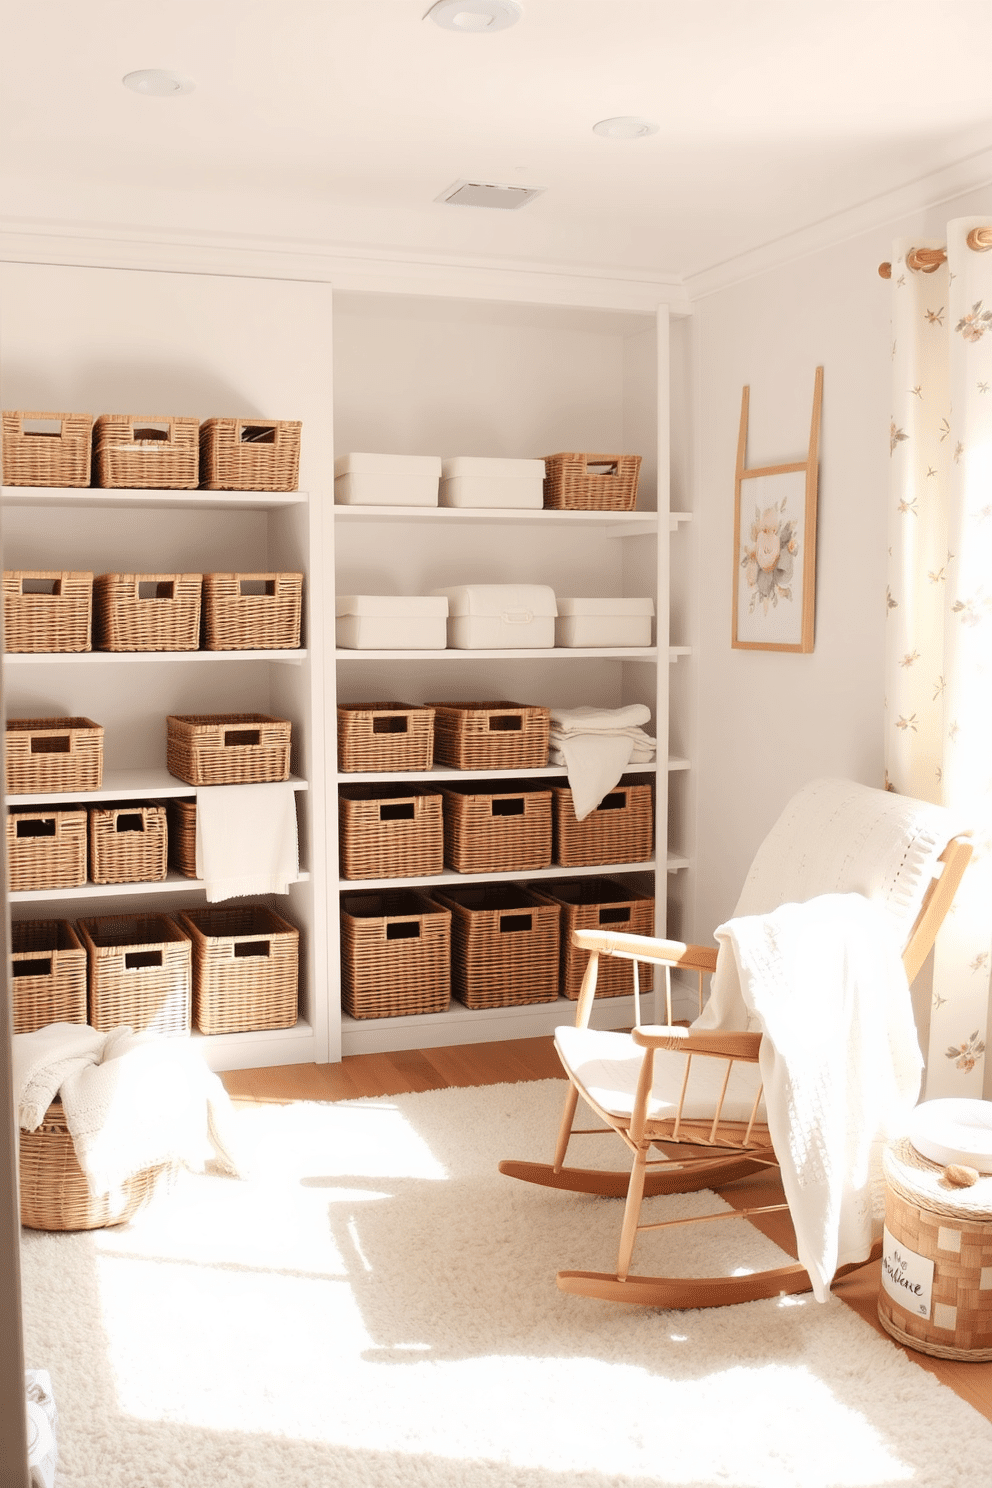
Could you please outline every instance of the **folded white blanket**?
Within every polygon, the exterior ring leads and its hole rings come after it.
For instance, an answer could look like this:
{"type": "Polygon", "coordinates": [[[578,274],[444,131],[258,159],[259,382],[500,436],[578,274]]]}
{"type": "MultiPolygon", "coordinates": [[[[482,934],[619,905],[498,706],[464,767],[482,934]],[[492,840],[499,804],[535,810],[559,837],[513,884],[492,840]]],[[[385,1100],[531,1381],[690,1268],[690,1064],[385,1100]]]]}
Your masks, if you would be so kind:
{"type": "Polygon", "coordinates": [[[214,902],[238,896],[272,893],[285,894],[299,875],[298,838],[294,788],[290,782],[204,787],[197,789],[196,834],[196,876],[204,881],[207,901],[214,902]]]}
{"type": "Polygon", "coordinates": [[[615,732],[627,729],[638,728],[650,720],[650,710],[646,705],[635,704],[615,709],[605,709],[586,706],[550,709],[552,730],[562,733],[615,732]]]}
{"type": "Polygon", "coordinates": [[[837,1267],[865,1260],[880,1230],[885,1204],[880,1155],[886,1143],[903,1134],[919,1093],[922,1065],[898,929],[885,907],[858,894],[829,894],[762,914],[734,918],[716,930],[719,949],[710,998],[693,1029],[760,1029],[764,1035],[759,1053],[769,1128],[797,1238],[799,1259],[810,1275],[817,1300],[826,1300],[837,1267]]]}
{"type": "Polygon", "coordinates": [[[583,706],[570,709],[552,709],[549,743],[550,763],[565,765],[577,820],[583,821],[618,784],[625,770],[633,764],[645,764],[654,758],[656,742],[639,726],[650,720],[650,710],[642,704],[617,709],[601,709],[583,706]]]}
{"type": "Polygon", "coordinates": [[[20,1128],[29,1132],[38,1128],[54,1096],[59,1095],[79,1164],[95,1197],[117,1192],[129,1178],[149,1168],[172,1162],[199,1172],[212,1157],[228,1172],[238,1172],[231,1103],[222,1084],[190,1042],[135,1033],[127,1026],[103,1033],[83,1025],[59,1023],[12,1038],[12,1067],[20,1128]]]}

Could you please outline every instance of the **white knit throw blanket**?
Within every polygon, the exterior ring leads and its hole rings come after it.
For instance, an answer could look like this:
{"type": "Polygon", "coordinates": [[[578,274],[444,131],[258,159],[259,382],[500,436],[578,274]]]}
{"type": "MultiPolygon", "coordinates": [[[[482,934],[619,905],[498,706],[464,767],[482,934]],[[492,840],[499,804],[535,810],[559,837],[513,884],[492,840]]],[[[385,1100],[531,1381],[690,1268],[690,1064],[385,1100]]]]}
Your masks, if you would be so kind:
{"type": "Polygon", "coordinates": [[[783,906],[769,914],[733,918],[715,932],[720,947],[709,1000],[694,1029],[759,1029],[763,1035],[759,1056],[769,1128],[797,1238],[799,1259],[809,1273],[817,1300],[825,1301],[837,1267],[866,1260],[885,1211],[880,1157],[885,1144],[902,1134],[918,1097],[923,1066],[896,926],[890,911],[858,894],[834,894],[783,906]]]}

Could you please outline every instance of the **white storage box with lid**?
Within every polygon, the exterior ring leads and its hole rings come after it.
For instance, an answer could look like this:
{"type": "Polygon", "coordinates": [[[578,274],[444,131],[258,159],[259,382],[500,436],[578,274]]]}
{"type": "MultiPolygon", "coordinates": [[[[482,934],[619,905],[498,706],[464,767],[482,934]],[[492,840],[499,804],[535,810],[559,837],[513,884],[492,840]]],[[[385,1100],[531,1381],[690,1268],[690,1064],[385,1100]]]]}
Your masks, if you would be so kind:
{"type": "Polygon", "coordinates": [[[439,505],[447,507],[543,509],[544,460],[500,458],[454,457],[442,462],[439,505]]]}
{"type": "Polygon", "coordinates": [[[526,649],[554,647],[556,604],[554,592],[549,586],[521,584],[490,585],[467,584],[432,591],[434,595],[446,597],[448,604],[447,636],[449,647],[456,649],[526,649]]]}
{"type": "Polygon", "coordinates": [[[351,453],[335,458],[335,504],[355,505],[437,506],[441,466],[441,457],[359,453],[351,453]]]}
{"type": "Polygon", "coordinates": [[[560,647],[599,647],[650,646],[654,603],[649,597],[633,598],[557,598],[556,644],[560,647]]]}
{"type": "Polygon", "coordinates": [[[447,599],[434,596],[396,596],[344,595],[336,597],[336,645],[345,649],[395,650],[444,649],[446,644],[447,599]]]}

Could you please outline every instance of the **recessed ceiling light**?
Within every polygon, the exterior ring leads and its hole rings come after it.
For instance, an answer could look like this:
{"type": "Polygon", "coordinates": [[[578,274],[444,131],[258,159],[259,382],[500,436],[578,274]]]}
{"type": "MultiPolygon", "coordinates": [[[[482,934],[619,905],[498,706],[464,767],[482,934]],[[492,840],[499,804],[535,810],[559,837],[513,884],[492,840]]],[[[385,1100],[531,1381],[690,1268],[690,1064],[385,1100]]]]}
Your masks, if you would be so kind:
{"type": "Polygon", "coordinates": [[[191,93],[195,85],[191,80],[175,72],[159,69],[143,69],[130,72],[122,79],[124,85],[136,93],[147,96],[168,97],[191,93]]]}
{"type": "Polygon", "coordinates": [[[517,0],[438,0],[426,14],[440,27],[465,33],[489,33],[510,27],[519,20],[523,12],[522,4],[517,0]]]}
{"type": "Polygon", "coordinates": [[[632,139],[641,138],[656,134],[659,130],[659,124],[636,116],[619,116],[597,122],[593,127],[593,132],[603,137],[615,139],[632,139]]]}

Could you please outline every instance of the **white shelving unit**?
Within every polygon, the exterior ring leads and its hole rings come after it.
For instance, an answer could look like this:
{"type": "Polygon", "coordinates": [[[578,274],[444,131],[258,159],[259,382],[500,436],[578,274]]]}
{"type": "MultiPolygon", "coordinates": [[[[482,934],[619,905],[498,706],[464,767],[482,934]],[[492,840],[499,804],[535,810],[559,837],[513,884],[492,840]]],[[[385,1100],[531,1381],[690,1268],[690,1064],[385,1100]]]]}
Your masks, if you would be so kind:
{"type": "MultiPolygon", "coordinates": [[[[655,600],[657,635],[652,647],[489,651],[335,651],[334,689],[341,702],[507,699],[526,704],[615,706],[646,702],[660,741],[660,764],[630,771],[656,779],[656,845],[651,860],[524,873],[459,874],[337,882],[338,893],[377,889],[617,875],[655,895],[657,934],[665,931],[668,876],[682,871],[689,861],[668,843],[668,774],[689,769],[687,757],[667,759],[669,670],[690,648],[668,643],[668,541],[689,514],[668,511],[667,316],[619,316],[531,307],[494,307],[356,294],[335,299],[335,452],[373,450],[392,453],[544,456],[558,450],[638,452],[643,458],[637,510],[631,513],[345,506],[334,507],[335,585],[340,593],[417,594],[457,583],[545,583],[560,596],[650,596],[655,600]]],[[[341,1017],[340,1051],[346,1054],[538,1035],[574,1018],[574,1002],[471,1011],[455,1000],[444,1013],[376,1019],[341,1017]]],[[[565,779],[563,768],[519,770],[337,773],[337,784],[565,779]]],[[[603,999],[595,1013],[601,1027],[630,1025],[632,998],[603,999]]]]}
{"type": "MultiPolygon", "coordinates": [[[[321,637],[311,620],[309,600],[320,539],[320,508],[303,493],[6,488],[2,491],[4,568],[103,572],[302,571],[305,575],[302,649],[274,650],[53,654],[11,653],[3,657],[3,687],[7,717],[87,716],[104,725],[104,781],[98,791],[48,794],[6,794],[7,805],[33,806],[164,799],[195,794],[195,789],[168,773],[165,764],[166,714],[263,712],[289,718],[293,726],[292,775],[300,826],[301,872],[289,895],[268,901],[301,929],[300,1016],[294,1029],[207,1037],[202,1042],[209,1064],[218,1069],[326,1058],[326,954],[322,863],[311,862],[312,814],[321,810],[320,790],[312,790],[311,763],[323,749],[321,637]]],[[[162,883],[116,885],[88,884],[69,890],[19,892],[9,895],[13,919],[75,918],[114,913],[165,912],[205,901],[203,883],[171,871],[162,883]]]]}

